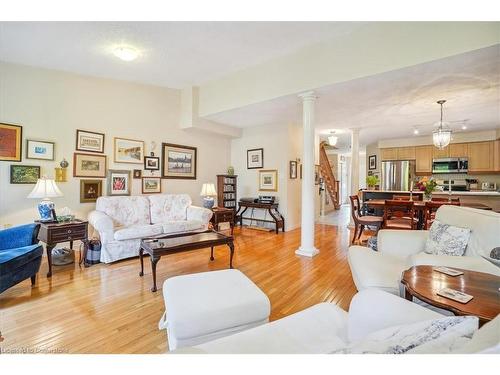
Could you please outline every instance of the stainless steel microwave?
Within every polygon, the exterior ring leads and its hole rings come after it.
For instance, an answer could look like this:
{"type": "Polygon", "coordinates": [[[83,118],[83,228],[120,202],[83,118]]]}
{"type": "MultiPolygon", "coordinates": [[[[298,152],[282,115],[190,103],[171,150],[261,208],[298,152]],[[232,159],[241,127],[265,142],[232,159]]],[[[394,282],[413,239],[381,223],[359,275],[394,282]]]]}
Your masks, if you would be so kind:
{"type": "Polygon", "coordinates": [[[457,173],[468,173],[468,158],[443,158],[441,159],[433,159],[432,168],[432,173],[436,174],[457,173]]]}

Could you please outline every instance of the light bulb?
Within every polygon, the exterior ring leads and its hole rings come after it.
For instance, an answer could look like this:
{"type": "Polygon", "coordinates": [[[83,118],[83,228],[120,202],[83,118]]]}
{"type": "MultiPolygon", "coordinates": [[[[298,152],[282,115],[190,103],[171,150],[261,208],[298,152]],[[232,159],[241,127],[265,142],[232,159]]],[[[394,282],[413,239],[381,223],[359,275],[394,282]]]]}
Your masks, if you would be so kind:
{"type": "Polygon", "coordinates": [[[131,47],[122,46],[114,49],[113,54],[120,59],[124,61],[132,61],[136,59],[139,55],[139,52],[135,49],[131,47]]]}

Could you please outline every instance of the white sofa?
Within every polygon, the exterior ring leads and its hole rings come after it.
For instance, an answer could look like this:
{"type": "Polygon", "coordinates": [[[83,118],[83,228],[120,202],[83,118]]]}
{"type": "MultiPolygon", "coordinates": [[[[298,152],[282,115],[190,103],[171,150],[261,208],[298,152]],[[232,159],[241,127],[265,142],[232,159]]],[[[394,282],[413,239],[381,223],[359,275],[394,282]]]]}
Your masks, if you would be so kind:
{"type": "Polygon", "coordinates": [[[500,268],[486,260],[481,255],[487,256],[494,247],[500,246],[500,214],[490,211],[448,205],[444,205],[437,210],[436,219],[447,224],[471,229],[471,233],[464,256],[431,255],[423,252],[430,231],[408,230],[382,230],[378,232],[377,252],[366,247],[356,246],[350,246],[348,253],[348,259],[354,282],[358,291],[370,288],[377,288],[398,295],[400,294],[400,280],[403,271],[415,265],[428,265],[447,266],[500,275],[500,268]]]}
{"type": "MultiPolygon", "coordinates": [[[[176,350],[170,353],[201,354],[205,353],[214,354],[323,354],[339,352],[350,345],[361,341],[371,334],[375,334],[391,327],[402,326],[444,317],[442,315],[398,297],[375,289],[358,292],[351,302],[348,313],[332,303],[321,303],[287,317],[229,336],[195,346],[176,350]]],[[[475,332],[473,337],[452,350],[459,353],[498,352],[500,317],[475,332]]],[[[432,352],[449,352],[446,346],[439,348],[434,347],[432,352]]]]}
{"type": "Polygon", "coordinates": [[[183,194],[158,194],[147,196],[98,197],[96,204],[96,209],[87,215],[89,222],[98,233],[102,244],[100,262],[108,263],[131,257],[138,256],[141,238],[163,234],[172,234],[207,230],[212,211],[204,208],[193,206],[189,195],[183,194]]]}

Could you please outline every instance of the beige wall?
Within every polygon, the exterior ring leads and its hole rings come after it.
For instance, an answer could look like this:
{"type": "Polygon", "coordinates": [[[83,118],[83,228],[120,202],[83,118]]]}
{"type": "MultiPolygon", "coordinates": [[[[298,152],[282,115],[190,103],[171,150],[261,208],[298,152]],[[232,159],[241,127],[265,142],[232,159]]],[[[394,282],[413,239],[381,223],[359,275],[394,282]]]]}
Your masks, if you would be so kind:
{"type": "MultiPolygon", "coordinates": [[[[162,180],[163,193],[189,193],[196,205],[202,203],[199,193],[203,182],[216,182],[216,174],[225,173],[230,157],[230,143],[228,139],[205,132],[180,130],[179,126],[180,116],[180,91],[176,90],[112,80],[100,79],[54,71],[0,63],[0,122],[23,125],[23,161],[15,164],[40,165],[43,173],[52,178],[56,166],[64,156],[69,162],[68,182],[58,184],[65,197],[54,199],[57,209],[67,206],[83,219],[95,207],[93,203],[80,204],[80,179],[72,177],[72,160],[75,149],[75,129],[83,129],[105,133],[105,153],[108,157],[108,168],[130,170],[143,168],[138,164],[114,164],[113,159],[113,137],[124,137],[146,141],[146,152],[149,153],[151,140],[157,142],[157,157],[161,147],[161,141],[198,147],[198,180],[162,180]],[[25,139],[46,140],[56,142],[55,161],[26,160],[25,155],[25,139]]],[[[36,209],[37,201],[25,198],[35,185],[13,185],[9,183],[10,162],[0,161],[0,224],[17,224],[30,221],[38,216],[36,209]]],[[[135,196],[141,192],[140,180],[133,180],[132,192],[135,196]]],[[[106,184],[104,179],[103,187],[106,192],[106,184]]]]}

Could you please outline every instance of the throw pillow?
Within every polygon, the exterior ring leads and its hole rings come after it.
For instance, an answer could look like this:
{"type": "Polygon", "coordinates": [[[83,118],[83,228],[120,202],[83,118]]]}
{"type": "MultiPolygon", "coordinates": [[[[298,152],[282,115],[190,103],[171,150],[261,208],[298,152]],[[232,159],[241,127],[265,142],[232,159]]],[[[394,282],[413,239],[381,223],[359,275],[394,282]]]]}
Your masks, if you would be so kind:
{"type": "Polygon", "coordinates": [[[457,317],[453,316],[423,321],[411,324],[395,326],[374,332],[368,335],[363,339],[350,345],[349,346],[333,353],[346,354],[394,354],[417,353],[448,353],[455,350],[465,345],[470,339],[478,327],[478,318],[469,316],[461,317],[457,317]]]}
{"type": "Polygon", "coordinates": [[[470,235],[470,229],[458,227],[442,223],[436,219],[431,226],[428,239],[427,239],[424,251],[429,254],[460,256],[464,255],[470,235]]]}

